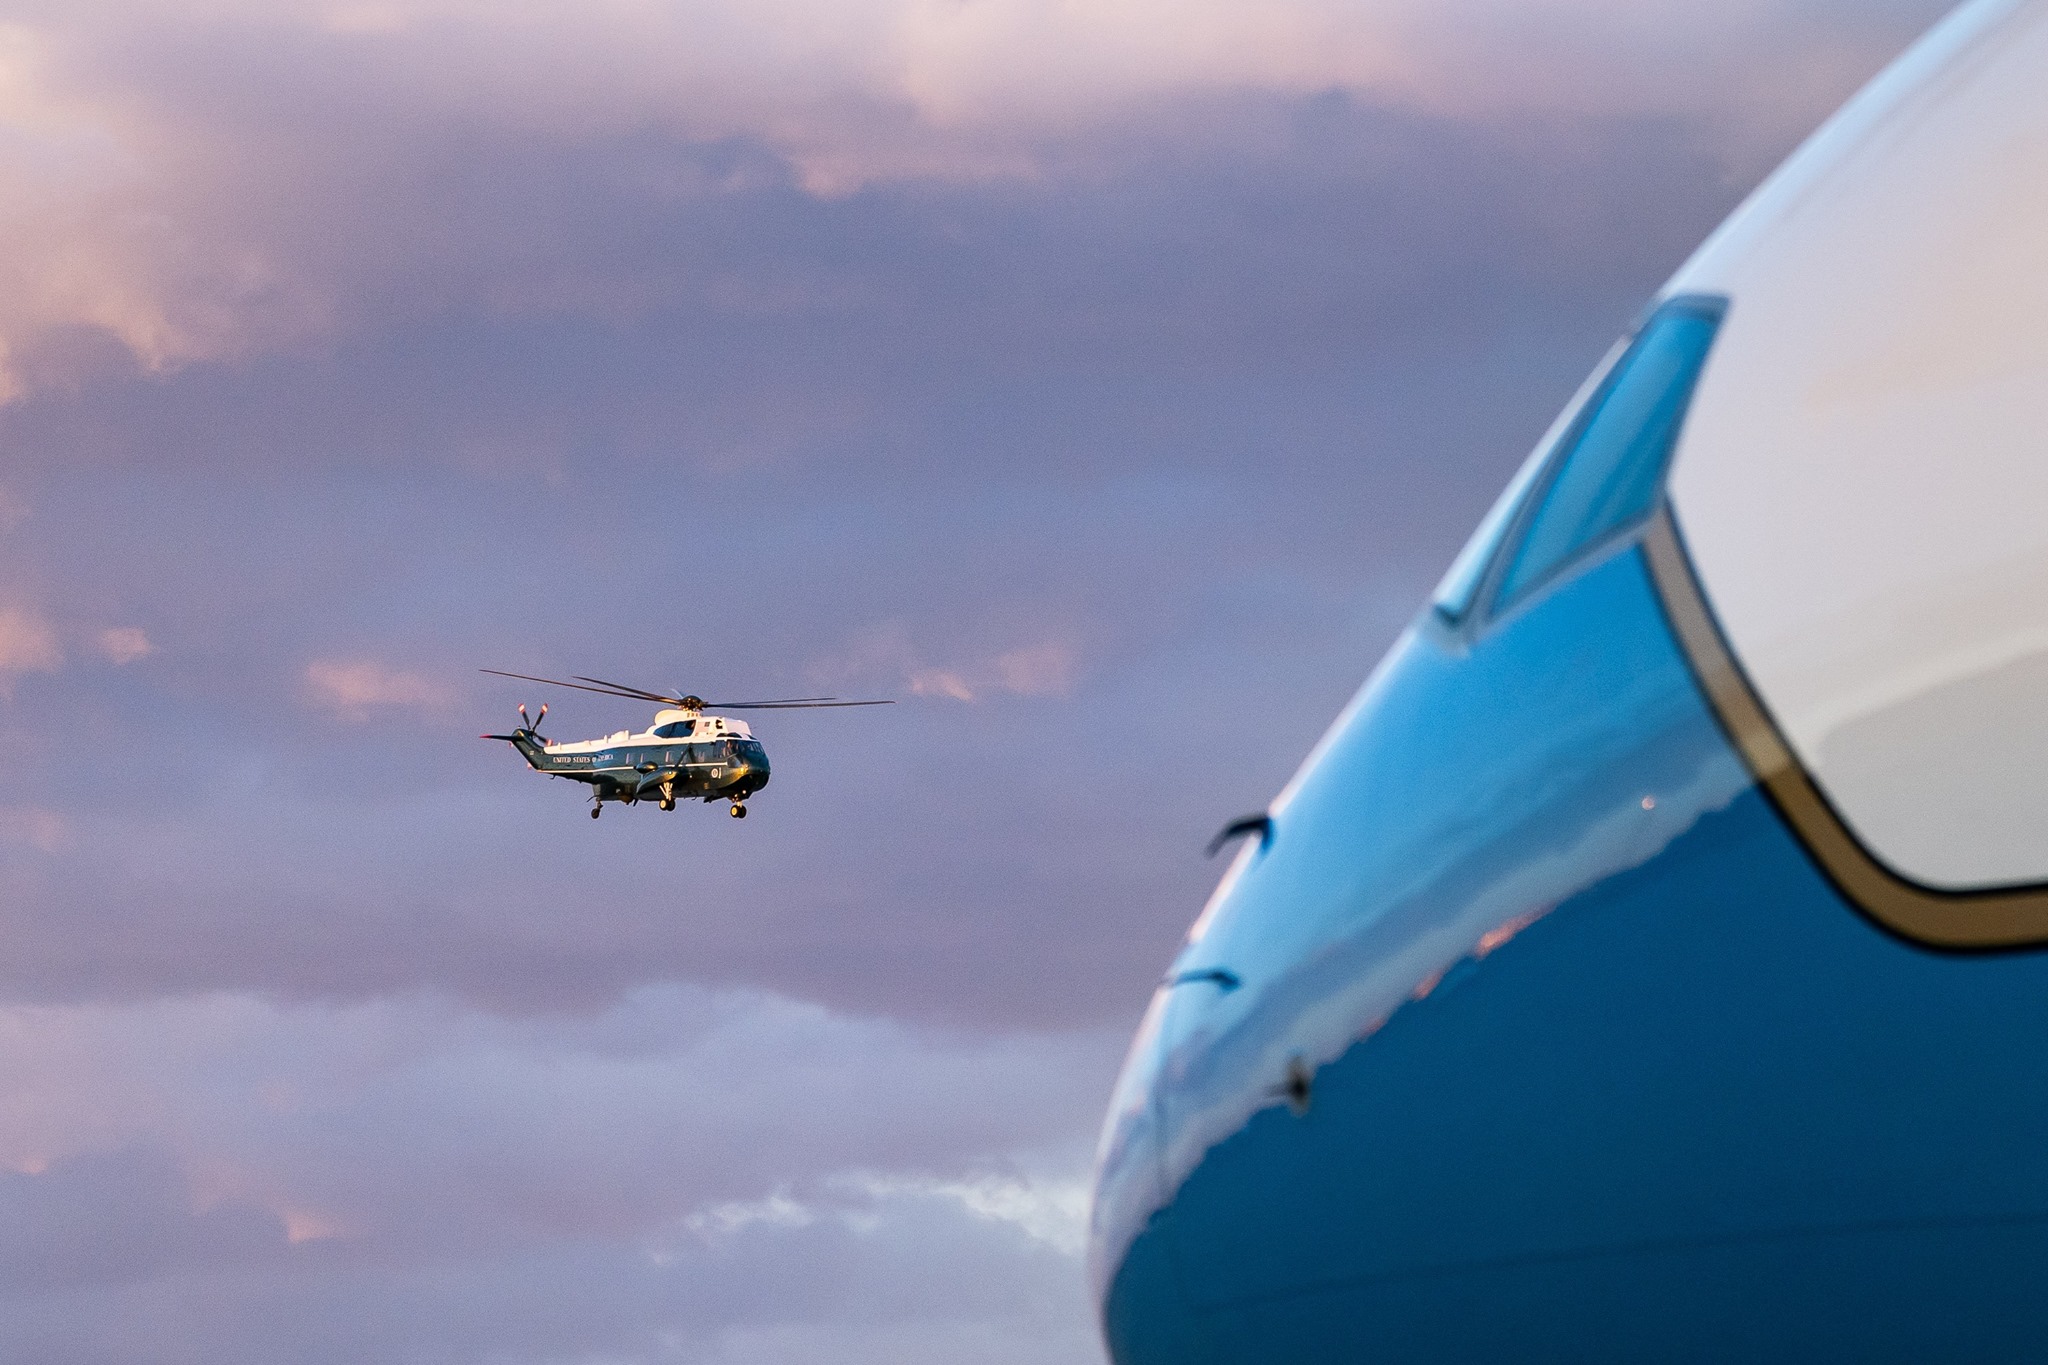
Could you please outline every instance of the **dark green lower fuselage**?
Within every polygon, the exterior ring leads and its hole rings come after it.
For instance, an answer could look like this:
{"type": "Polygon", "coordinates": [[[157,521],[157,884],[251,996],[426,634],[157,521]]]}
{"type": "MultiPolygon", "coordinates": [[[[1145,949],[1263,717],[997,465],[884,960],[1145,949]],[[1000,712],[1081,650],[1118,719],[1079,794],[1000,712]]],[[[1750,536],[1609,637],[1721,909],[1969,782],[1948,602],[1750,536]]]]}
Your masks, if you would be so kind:
{"type": "Polygon", "coordinates": [[[726,737],[695,741],[658,739],[622,741],[594,747],[580,745],[549,748],[531,730],[523,729],[506,737],[534,770],[590,785],[596,800],[634,803],[639,801],[722,800],[742,801],[768,784],[771,769],[761,743],[749,737],[726,737]]]}

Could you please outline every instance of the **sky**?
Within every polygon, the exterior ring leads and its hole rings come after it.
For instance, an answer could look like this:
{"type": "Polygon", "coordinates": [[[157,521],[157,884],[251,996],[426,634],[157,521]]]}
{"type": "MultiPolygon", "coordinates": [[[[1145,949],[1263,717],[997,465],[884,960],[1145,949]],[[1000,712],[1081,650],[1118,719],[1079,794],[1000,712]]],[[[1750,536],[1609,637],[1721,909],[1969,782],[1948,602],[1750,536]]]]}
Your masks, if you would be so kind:
{"type": "Polygon", "coordinates": [[[1415,610],[1511,469],[1646,297],[1779,157],[1945,8],[1940,0],[839,0],[0,0],[0,1361],[299,1363],[1100,1365],[1079,1257],[1094,1133],[1136,1015],[1219,869],[1201,851],[1216,827],[1267,802],[1415,610]],[[707,806],[606,812],[475,736],[546,700],[558,739],[645,725],[646,707],[485,676],[481,667],[736,695],[894,696],[896,707],[758,715],[775,774],[743,823],[707,806]]]}

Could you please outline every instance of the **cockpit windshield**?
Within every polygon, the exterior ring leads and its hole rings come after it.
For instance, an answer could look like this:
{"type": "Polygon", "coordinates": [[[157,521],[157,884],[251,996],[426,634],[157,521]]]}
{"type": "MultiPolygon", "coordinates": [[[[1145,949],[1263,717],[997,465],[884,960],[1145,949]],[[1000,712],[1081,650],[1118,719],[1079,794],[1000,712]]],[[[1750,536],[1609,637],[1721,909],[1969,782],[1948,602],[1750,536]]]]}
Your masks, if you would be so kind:
{"type": "Polygon", "coordinates": [[[695,727],[695,720],[682,720],[667,723],[655,728],[652,733],[657,738],[676,738],[690,735],[695,727]]]}
{"type": "Polygon", "coordinates": [[[1686,295],[1666,302],[1649,320],[1562,441],[1540,503],[1524,531],[1521,548],[1503,577],[1494,611],[1500,611],[1607,537],[1648,517],[1654,509],[1695,387],[1726,309],[1726,299],[1686,295]]]}

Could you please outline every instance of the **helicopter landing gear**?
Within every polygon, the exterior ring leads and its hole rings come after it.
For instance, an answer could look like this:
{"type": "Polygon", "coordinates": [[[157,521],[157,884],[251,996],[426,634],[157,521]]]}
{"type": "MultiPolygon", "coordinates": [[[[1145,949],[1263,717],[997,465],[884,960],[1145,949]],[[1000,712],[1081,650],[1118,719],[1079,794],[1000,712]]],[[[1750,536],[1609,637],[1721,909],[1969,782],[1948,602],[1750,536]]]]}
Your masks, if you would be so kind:
{"type": "Polygon", "coordinates": [[[745,818],[747,813],[746,807],[739,801],[735,799],[730,806],[729,814],[732,818],[741,819],[745,818]]]}
{"type": "Polygon", "coordinates": [[[663,796],[658,803],[658,808],[663,811],[672,811],[675,805],[674,798],[667,796],[663,796]]]}
{"type": "Polygon", "coordinates": [[[674,780],[672,777],[660,783],[658,808],[665,812],[673,810],[675,806],[674,785],[674,780]]]}
{"type": "Polygon", "coordinates": [[[600,818],[601,814],[601,804],[594,803],[589,816],[594,820],[600,818]]]}

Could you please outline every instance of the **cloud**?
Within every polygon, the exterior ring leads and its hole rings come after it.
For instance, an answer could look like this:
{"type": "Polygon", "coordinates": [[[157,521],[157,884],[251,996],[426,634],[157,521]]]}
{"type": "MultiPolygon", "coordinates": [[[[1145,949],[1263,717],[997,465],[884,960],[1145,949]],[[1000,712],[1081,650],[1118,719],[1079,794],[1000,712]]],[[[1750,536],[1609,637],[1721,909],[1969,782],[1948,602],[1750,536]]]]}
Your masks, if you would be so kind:
{"type": "Polygon", "coordinates": [[[1043,0],[879,0],[573,4],[555,0],[489,7],[462,0],[224,0],[197,10],[161,0],[96,0],[17,14],[0,34],[0,189],[15,208],[0,223],[0,396],[67,384],[117,351],[145,370],[260,354],[348,331],[368,309],[429,310],[465,293],[505,307],[645,298],[658,278],[573,279],[551,248],[574,212],[558,201],[479,240],[462,212],[480,145],[520,145],[526,170],[638,131],[723,154],[696,168],[652,167],[639,189],[650,203],[711,199],[786,180],[822,196],[894,180],[1029,181],[1102,162],[1130,142],[1199,139],[1213,124],[1188,109],[1247,95],[1296,99],[1326,94],[1461,119],[1648,116],[1698,121],[1739,158],[1805,127],[1939,5],[1843,6],[1822,24],[1804,0],[1721,7],[1611,0],[1268,0],[1109,0],[1084,6],[1043,0]]]}
{"type": "Polygon", "coordinates": [[[733,1227],[759,1218],[719,1212],[797,1184],[809,1203],[830,1196],[833,1178],[870,1172],[840,1194],[928,1194],[1035,1230],[1041,1241],[1065,1243],[1031,1199],[1040,1186],[973,1165],[1012,1152],[1088,1140],[1117,1047],[1109,1033],[989,1036],[911,1028],[755,993],[650,986],[595,1014],[509,1020],[428,997],[287,1009],[235,994],[125,1006],[9,1007],[0,1011],[0,1089],[16,1100],[0,1116],[0,1169],[45,1170],[89,1152],[144,1147],[171,1153],[203,1202],[267,1209],[281,1224],[322,1225],[332,1237],[411,1256],[487,1238],[644,1236],[670,1226],[733,1227]],[[471,1149],[486,1140],[493,1158],[479,1166],[471,1149]]]}
{"type": "Polygon", "coordinates": [[[940,668],[911,666],[905,675],[913,695],[972,702],[992,692],[1032,698],[1070,696],[1074,688],[1078,663],[1077,653],[1070,645],[1056,642],[1007,651],[979,664],[940,668]]]}
{"type": "Polygon", "coordinates": [[[149,656],[156,651],[144,630],[134,627],[116,627],[102,630],[96,638],[97,649],[106,659],[118,666],[124,666],[149,656]]]}
{"type": "Polygon", "coordinates": [[[0,806],[0,841],[25,845],[47,854],[55,854],[69,843],[70,825],[62,815],[54,811],[34,806],[0,806]]]}
{"type": "Polygon", "coordinates": [[[316,661],[306,667],[305,678],[313,703],[352,721],[366,721],[373,710],[393,708],[437,708],[450,701],[450,693],[443,684],[412,671],[395,669],[373,661],[329,661],[316,661]]]}
{"type": "Polygon", "coordinates": [[[314,1365],[418,1359],[522,1365],[598,1360],[626,1365],[837,1365],[1100,1365],[1103,1358],[1087,1296],[1069,1258],[949,1202],[901,1197],[833,1206],[803,1225],[756,1224],[711,1246],[689,1239],[655,1248],[611,1240],[565,1241],[439,1257],[429,1262],[393,1265],[329,1246],[287,1248],[266,1258],[225,1246],[180,1274],[14,1296],[0,1319],[0,1355],[11,1360],[121,1361],[125,1365],[267,1365],[280,1359],[314,1365]]]}
{"type": "Polygon", "coordinates": [[[914,669],[908,673],[908,684],[913,694],[918,696],[943,697],[962,702],[972,702],[977,698],[974,690],[958,672],[945,669],[914,669]]]}
{"type": "Polygon", "coordinates": [[[715,1359],[741,1339],[819,1332],[881,1335],[852,1358],[873,1359],[881,1341],[935,1335],[903,1359],[939,1361],[938,1342],[977,1334],[1034,1347],[994,1360],[1073,1361],[1090,1336],[1078,1260],[1085,1158],[1118,1040],[1098,1034],[992,1036],[911,1029],[754,993],[647,989],[598,1014],[508,1020],[424,998],[349,1007],[278,1007],[243,995],[79,1008],[0,1008],[0,1172],[0,1338],[7,1358],[169,1359],[145,1338],[176,1319],[182,1359],[383,1359],[448,1351],[452,1359],[656,1358],[662,1333],[695,1342],[693,1358],[715,1359]],[[257,1323],[290,1324],[262,1343],[244,1335],[257,1323]],[[203,1270],[210,1288],[197,1300],[178,1289],[203,1270]],[[97,1299],[19,1297],[64,1286],[97,1299]],[[372,1341],[342,1323],[378,1324],[372,1341]],[[328,1313],[285,1311],[318,1300],[328,1313]]]}
{"type": "Polygon", "coordinates": [[[843,1181],[870,1197],[884,1198],[907,1195],[953,1201],[977,1217],[1018,1227],[1028,1236],[1065,1255],[1078,1258],[1085,1249],[1090,1186],[1083,1180],[1070,1178],[1049,1180],[1015,1175],[983,1174],[965,1179],[940,1179],[889,1175],[849,1177],[843,1181]]]}
{"type": "Polygon", "coordinates": [[[870,1215],[863,1211],[880,1202],[916,1200],[955,1206],[981,1220],[1015,1227],[1031,1239],[1069,1258],[1079,1258],[1085,1249],[1089,1196],[1089,1182],[1068,1171],[1050,1177],[1044,1172],[984,1172],[961,1178],[867,1171],[836,1174],[819,1183],[810,1202],[798,1201],[785,1188],[758,1200],[725,1202],[690,1213],[676,1227],[712,1246],[755,1226],[808,1227],[826,1219],[839,1218],[858,1228],[870,1215]]]}
{"type": "Polygon", "coordinates": [[[1030,697],[1063,697],[1071,695],[1075,685],[1078,662],[1076,649],[1062,642],[1049,642],[1039,645],[1007,651],[991,661],[991,673],[998,686],[1015,695],[1030,697]]]}
{"type": "Polygon", "coordinates": [[[4,695],[16,675],[33,672],[53,672],[62,666],[64,656],[55,630],[41,615],[25,607],[0,608],[0,695],[4,695]]]}
{"type": "Polygon", "coordinates": [[[187,1176],[161,1150],[133,1148],[114,1152],[85,1152],[50,1161],[37,1159],[0,1174],[0,1297],[122,1284],[164,1273],[175,1274],[275,1256],[287,1243],[283,1223],[263,1211],[224,1201],[200,1208],[193,1199],[187,1176]]]}
{"type": "Polygon", "coordinates": [[[974,702],[995,694],[1030,698],[1067,697],[1073,693],[1080,672],[1080,651],[1070,640],[1053,638],[1029,645],[997,650],[965,662],[934,664],[925,661],[926,651],[913,642],[910,630],[898,620],[872,628],[847,649],[812,660],[806,671],[822,685],[841,686],[850,678],[862,686],[899,678],[914,696],[974,702]]]}

